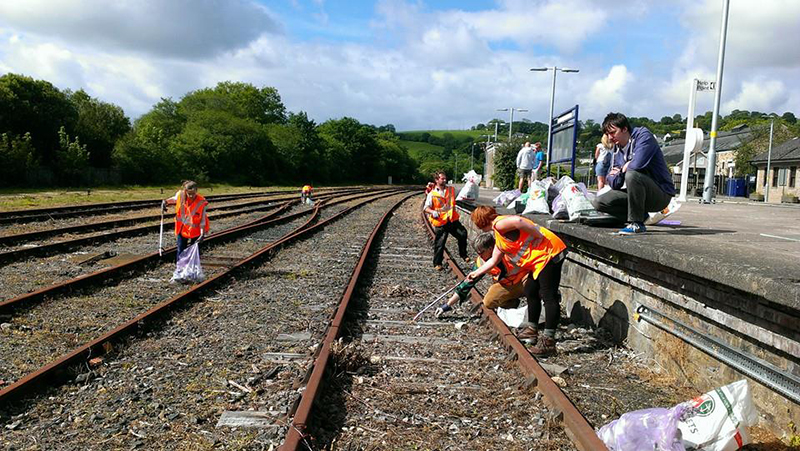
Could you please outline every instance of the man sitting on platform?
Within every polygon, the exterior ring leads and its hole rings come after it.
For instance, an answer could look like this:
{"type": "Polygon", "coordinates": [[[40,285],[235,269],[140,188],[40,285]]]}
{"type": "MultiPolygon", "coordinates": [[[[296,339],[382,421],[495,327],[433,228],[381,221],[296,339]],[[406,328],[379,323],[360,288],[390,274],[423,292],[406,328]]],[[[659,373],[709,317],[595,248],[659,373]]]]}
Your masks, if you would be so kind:
{"type": "Polygon", "coordinates": [[[596,210],[614,216],[622,222],[628,222],[627,226],[620,230],[621,235],[646,233],[645,221],[648,217],[648,212],[658,212],[667,208],[675,192],[674,184],[662,153],[651,131],[644,127],[637,127],[632,129],[627,117],[620,113],[608,113],[603,122],[603,131],[614,145],[614,152],[611,165],[606,181],[611,190],[595,198],[592,202],[596,210]]]}

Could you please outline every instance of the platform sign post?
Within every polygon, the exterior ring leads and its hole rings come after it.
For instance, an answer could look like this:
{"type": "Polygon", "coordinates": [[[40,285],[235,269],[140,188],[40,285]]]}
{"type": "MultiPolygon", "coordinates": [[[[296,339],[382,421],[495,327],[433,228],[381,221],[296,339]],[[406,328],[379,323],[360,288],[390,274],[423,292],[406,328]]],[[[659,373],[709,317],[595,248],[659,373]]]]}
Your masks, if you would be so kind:
{"type": "Polygon", "coordinates": [[[550,124],[552,131],[551,143],[548,149],[548,154],[547,175],[551,175],[551,165],[557,163],[570,162],[571,166],[570,176],[574,179],[575,175],[575,165],[577,141],[578,130],[579,124],[578,120],[579,106],[575,106],[552,118],[550,124]]]}

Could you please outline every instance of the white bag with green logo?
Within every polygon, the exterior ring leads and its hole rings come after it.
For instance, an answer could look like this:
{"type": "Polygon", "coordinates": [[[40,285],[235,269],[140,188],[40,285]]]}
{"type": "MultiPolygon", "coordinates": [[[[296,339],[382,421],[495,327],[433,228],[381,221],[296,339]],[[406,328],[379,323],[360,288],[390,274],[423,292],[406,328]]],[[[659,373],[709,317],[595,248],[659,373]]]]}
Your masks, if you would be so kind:
{"type": "Polygon", "coordinates": [[[747,380],[740,380],[702,395],[690,401],[693,408],[681,416],[678,427],[682,434],[683,443],[688,451],[696,450],[711,451],[734,451],[751,442],[747,428],[756,424],[758,420],[758,416],[750,395],[747,380]]]}

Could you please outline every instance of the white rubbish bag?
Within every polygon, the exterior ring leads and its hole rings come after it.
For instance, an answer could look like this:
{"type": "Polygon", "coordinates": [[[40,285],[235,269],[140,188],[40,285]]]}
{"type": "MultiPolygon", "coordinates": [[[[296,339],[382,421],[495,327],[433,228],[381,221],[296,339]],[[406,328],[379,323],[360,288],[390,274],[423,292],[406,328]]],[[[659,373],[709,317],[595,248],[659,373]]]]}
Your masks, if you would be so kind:
{"type": "Polygon", "coordinates": [[[520,327],[527,317],[527,305],[524,305],[517,308],[512,308],[506,309],[499,306],[496,310],[497,316],[509,327],[516,328],[520,327]]]}
{"type": "Polygon", "coordinates": [[[465,173],[462,179],[466,184],[460,191],[456,199],[457,200],[471,202],[475,202],[479,195],[479,186],[482,176],[478,174],[473,170],[471,170],[467,173],[465,173]]]}
{"type": "Polygon", "coordinates": [[[566,207],[569,220],[573,221],[582,215],[589,215],[595,211],[595,210],[588,197],[588,193],[583,183],[569,183],[564,186],[561,191],[561,195],[566,207]]]}
{"type": "Polygon", "coordinates": [[[204,280],[204,273],[201,265],[199,247],[199,243],[195,243],[182,251],[178,258],[175,270],[170,283],[198,283],[204,280]]]}
{"type": "Polygon", "coordinates": [[[512,190],[504,191],[501,194],[494,198],[493,202],[494,202],[496,206],[501,207],[505,207],[512,203],[516,199],[521,196],[522,193],[517,189],[512,190]]]}
{"type": "Polygon", "coordinates": [[[687,450],[720,451],[732,451],[737,450],[750,442],[748,427],[756,425],[758,421],[758,415],[751,398],[747,380],[741,380],[708,392],[690,401],[693,408],[687,414],[683,415],[678,423],[678,428],[681,432],[683,443],[687,450]]]}
{"type": "Polygon", "coordinates": [[[531,184],[529,191],[529,196],[523,214],[537,213],[542,214],[549,214],[550,212],[547,200],[547,194],[549,186],[549,182],[537,180],[531,184]]]}

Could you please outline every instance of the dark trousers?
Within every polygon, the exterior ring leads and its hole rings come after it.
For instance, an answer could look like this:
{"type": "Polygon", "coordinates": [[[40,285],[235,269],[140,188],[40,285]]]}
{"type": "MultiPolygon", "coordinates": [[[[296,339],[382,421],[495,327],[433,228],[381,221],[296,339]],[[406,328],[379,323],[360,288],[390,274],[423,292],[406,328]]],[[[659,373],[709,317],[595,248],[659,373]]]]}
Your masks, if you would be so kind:
{"type": "Polygon", "coordinates": [[[560,258],[559,262],[551,260],[542,270],[539,274],[537,279],[533,279],[531,275],[528,278],[525,287],[525,293],[528,304],[528,321],[538,327],[538,323],[543,302],[545,311],[545,329],[556,329],[560,320],[560,302],[561,298],[559,290],[562,268],[565,258],[560,258]]]}
{"type": "Polygon", "coordinates": [[[467,258],[467,231],[460,221],[447,222],[443,227],[434,227],[435,236],[434,245],[434,253],[433,262],[434,266],[442,265],[445,247],[448,234],[453,236],[457,239],[459,254],[462,259],[467,258]]]}
{"type": "Polygon", "coordinates": [[[176,262],[179,257],[183,250],[184,250],[196,242],[198,238],[194,238],[190,239],[183,236],[179,234],[177,236],[177,247],[176,262]]]}
{"type": "Polygon", "coordinates": [[[596,210],[614,216],[622,222],[644,222],[648,217],[648,212],[655,212],[660,211],[669,205],[672,195],[665,193],[650,176],[642,172],[630,170],[625,173],[626,190],[612,190],[594,199],[592,203],[596,210]]]}

